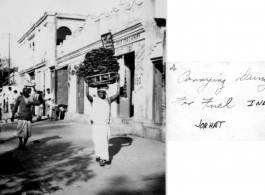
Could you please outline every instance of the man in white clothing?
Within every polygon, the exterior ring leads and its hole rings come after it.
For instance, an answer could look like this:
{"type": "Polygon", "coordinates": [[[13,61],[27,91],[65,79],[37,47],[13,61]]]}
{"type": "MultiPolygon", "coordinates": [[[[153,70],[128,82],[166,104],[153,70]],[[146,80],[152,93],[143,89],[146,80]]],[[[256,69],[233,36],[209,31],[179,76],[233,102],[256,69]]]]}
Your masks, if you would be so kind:
{"type": "Polygon", "coordinates": [[[6,98],[8,103],[8,112],[10,117],[12,117],[12,107],[14,106],[13,101],[13,96],[12,87],[8,87],[8,90],[6,98]]]}
{"type": "Polygon", "coordinates": [[[110,133],[110,121],[111,107],[111,103],[116,100],[119,96],[120,92],[119,76],[118,74],[117,83],[117,94],[110,97],[107,97],[106,91],[109,87],[106,85],[100,86],[97,90],[97,95],[99,96],[94,97],[90,96],[89,93],[89,88],[87,85],[86,90],[86,95],[89,101],[91,102],[92,106],[92,116],[91,121],[93,133],[93,140],[95,149],[96,161],[102,166],[106,168],[110,168],[108,145],[108,144],[110,133]]]}
{"type": "MultiPolygon", "coordinates": [[[[5,98],[4,94],[2,90],[2,88],[0,88],[0,120],[5,120],[7,124],[7,120],[4,114],[4,110],[5,110],[4,106],[4,102],[5,98]]],[[[0,121],[1,124],[3,122],[1,121],[0,121]]]]}
{"type": "Polygon", "coordinates": [[[4,103],[4,96],[2,90],[2,88],[0,88],[0,109],[3,110],[3,106],[4,107],[3,105],[4,103]]]}
{"type": "Polygon", "coordinates": [[[48,118],[51,117],[52,113],[52,109],[54,98],[54,97],[53,93],[50,93],[50,89],[48,87],[47,89],[47,94],[45,95],[46,107],[46,113],[48,116],[48,118]]]}

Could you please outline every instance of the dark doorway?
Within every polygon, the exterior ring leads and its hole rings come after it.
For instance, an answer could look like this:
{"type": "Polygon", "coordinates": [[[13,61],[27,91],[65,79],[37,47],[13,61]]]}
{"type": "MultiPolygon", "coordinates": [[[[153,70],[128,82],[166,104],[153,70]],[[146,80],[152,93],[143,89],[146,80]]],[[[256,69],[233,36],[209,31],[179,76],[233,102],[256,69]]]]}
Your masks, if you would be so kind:
{"type": "Polygon", "coordinates": [[[162,80],[162,76],[163,70],[162,61],[157,61],[159,62],[155,63],[154,70],[154,113],[154,122],[157,124],[162,124],[163,115],[162,114],[162,90],[163,86],[162,85],[163,81],[162,80]]]}
{"type": "Polygon", "coordinates": [[[134,106],[132,100],[132,91],[134,91],[134,83],[135,65],[135,56],[134,52],[130,52],[132,53],[125,54],[124,57],[124,64],[126,68],[125,80],[126,82],[125,83],[126,87],[123,87],[123,94],[125,89],[126,91],[126,97],[122,98],[120,98],[120,103],[118,107],[118,109],[119,117],[124,118],[130,118],[134,116],[134,106]]]}
{"type": "Polygon", "coordinates": [[[58,104],[68,105],[68,74],[67,67],[66,67],[63,69],[58,70],[58,88],[57,92],[58,104]]]}

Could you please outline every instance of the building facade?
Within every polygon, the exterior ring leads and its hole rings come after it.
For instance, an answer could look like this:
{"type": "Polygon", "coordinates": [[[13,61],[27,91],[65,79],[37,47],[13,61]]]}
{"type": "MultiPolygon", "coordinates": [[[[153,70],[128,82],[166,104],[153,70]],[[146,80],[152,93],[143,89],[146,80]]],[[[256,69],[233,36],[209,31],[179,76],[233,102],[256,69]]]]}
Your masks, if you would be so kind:
{"type": "MultiPolygon", "coordinates": [[[[36,89],[45,91],[45,89],[49,88],[55,93],[55,87],[54,70],[56,66],[57,50],[62,43],[66,40],[68,36],[72,35],[76,29],[81,27],[84,23],[86,16],[82,15],[78,15],[58,13],[45,13],[19,40],[19,56],[20,54],[19,74],[21,78],[21,86],[32,84],[36,84],[36,89]]],[[[69,90],[66,87],[65,91],[69,90]]]]}
{"type": "MultiPolygon", "coordinates": [[[[120,2],[119,7],[107,12],[103,13],[99,16],[89,15],[84,18],[80,17],[77,21],[73,21],[74,30],[69,25],[68,21],[60,21],[59,14],[45,14],[43,17],[47,22],[42,21],[40,32],[44,31],[45,35],[39,35],[40,39],[37,39],[38,28],[37,22],[34,31],[36,35],[32,35],[30,31],[20,39],[21,47],[26,45],[27,49],[34,44],[34,50],[42,46],[35,43],[40,40],[50,39],[42,43],[47,45],[43,48],[39,48],[40,52],[30,57],[33,51],[27,51],[29,54],[23,65],[24,70],[19,73],[23,77],[27,77],[28,80],[34,80],[39,89],[45,89],[48,85],[58,94],[57,103],[67,103],[68,109],[66,116],[66,120],[85,123],[90,123],[91,106],[85,95],[85,85],[84,78],[76,76],[74,67],[79,65],[84,59],[86,53],[94,49],[102,47],[101,35],[106,33],[111,32],[113,39],[115,52],[120,66],[119,72],[122,92],[118,100],[111,105],[112,126],[111,134],[130,134],[142,137],[161,141],[165,141],[165,104],[166,100],[165,93],[165,35],[166,5],[164,0],[135,0],[131,1],[125,0],[120,2]],[[62,27],[68,27],[72,33],[65,33],[61,37],[59,30],[62,27]],[[57,79],[55,81],[53,71],[56,68],[57,79]],[[123,96],[125,88],[127,96],[123,96]],[[57,18],[57,22],[54,22],[55,18],[57,18]]],[[[108,96],[116,94],[116,84],[111,84],[108,92],[108,96]]],[[[90,93],[96,94],[96,88],[90,88],[90,93]]]]}
{"type": "MultiPolygon", "coordinates": [[[[163,11],[164,16],[166,11],[164,1],[142,0],[136,1],[121,1],[119,7],[107,13],[103,13],[98,17],[91,15],[88,16],[83,27],[77,32],[78,36],[70,37],[63,44],[57,58],[58,69],[68,68],[69,103],[67,117],[69,121],[76,121],[89,123],[90,117],[91,106],[85,95],[85,84],[83,79],[75,75],[74,67],[79,65],[84,59],[85,54],[93,49],[102,47],[101,35],[110,32],[112,33],[115,51],[120,66],[121,86],[121,92],[126,84],[127,98],[121,94],[117,102],[112,103],[112,134],[131,134],[156,140],[165,141],[165,129],[163,124],[165,124],[165,86],[163,83],[163,74],[164,70],[163,65],[163,41],[165,29],[165,24],[160,25],[158,21],[165,21],[165,17],[163,18],[157,15],[163,11]]],[[[116,94],[116,85],[112,84],[107,94],[110,96],[116,94]]],[[[91,87],[92,94],[96,94],[96,90],[91,87]]]]}

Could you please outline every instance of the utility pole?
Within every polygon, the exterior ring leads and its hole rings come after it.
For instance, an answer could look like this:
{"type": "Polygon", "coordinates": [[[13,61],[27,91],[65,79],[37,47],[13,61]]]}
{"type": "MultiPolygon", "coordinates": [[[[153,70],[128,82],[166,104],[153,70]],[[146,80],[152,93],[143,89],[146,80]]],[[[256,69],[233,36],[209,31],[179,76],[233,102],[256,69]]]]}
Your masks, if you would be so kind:
{"type": "Polygon", "coordinates": [[[55,28],[55,38],[54,42],[55,50],[54,49],[55,55],[54,54],[55,59],[55,63],[56,63],[54,67],[54,81],[55,79],[54,88],[55,89],[54,92],[55,104],[58,104],[58,72],[57,67],[58,69],[57,64],[57,13],[55,13],[54,22],[55,26],[54,24],[55,28]]]}
{"type": "MultiPolygon", "coordinates": [[[[8,38],[9,39],[8,42],[8,57],[9,55],[8,60],[8,87],[10,84],[10,67],[11,69],[10,65],[11,67],[10,51],[10,38],[15,38],[15,36],[16,35],[12,34],[8,33],[10,34],[1,34],[3,35],[2,38],[8,38]]],[[[13,73],[14,75],[14,72],[13,73]]]]}
{"type": "Polygon", "coordinates": [[[7,64],[9,64],[8,75],[8,87],[10,84],[10,32],[8,38],[9,36],[9,55],[8,59],[9,63],[7,64]]]}

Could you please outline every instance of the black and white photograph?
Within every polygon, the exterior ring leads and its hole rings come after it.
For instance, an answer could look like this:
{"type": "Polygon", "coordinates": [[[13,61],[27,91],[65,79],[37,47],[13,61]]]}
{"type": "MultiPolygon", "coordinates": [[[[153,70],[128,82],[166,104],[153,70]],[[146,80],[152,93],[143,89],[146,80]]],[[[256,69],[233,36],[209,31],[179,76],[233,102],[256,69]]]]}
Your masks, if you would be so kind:
{"type": "Polygon", "coordinates": [[[162,0],[0,0],[0,164],[0,195],[62,194],[67,195],[162,195],[166,194],[166,124],[166,93],[167,1],[162,0]]]}
{"type": "Polygon", "coordinates": [[[265,195],[265,122],[264,118],[265,100],[265,2],[261,0],[0,0],[0,195],[31,195],[45,194],[80,195],[258,195],[265,195]]]}

